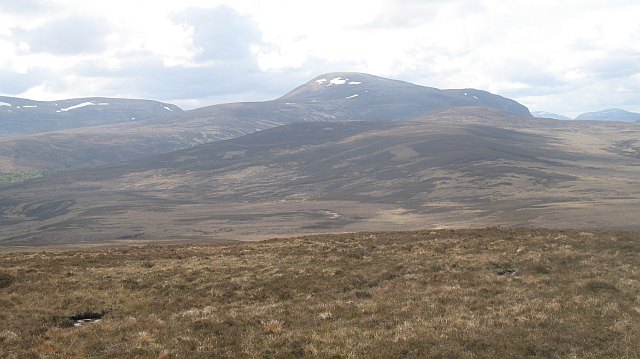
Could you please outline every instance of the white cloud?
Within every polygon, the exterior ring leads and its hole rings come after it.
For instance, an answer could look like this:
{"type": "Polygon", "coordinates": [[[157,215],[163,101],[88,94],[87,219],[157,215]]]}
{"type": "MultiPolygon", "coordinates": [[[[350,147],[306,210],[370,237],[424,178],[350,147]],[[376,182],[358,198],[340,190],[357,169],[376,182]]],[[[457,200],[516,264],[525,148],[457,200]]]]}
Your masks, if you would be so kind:
{"type": "MultiPolygon", "coordinates": [[[[195,106],[233,99],[256,100],[276,97],[319,73],[333,71],[360,71],[442,88],[476,87],[517,99],[534,110],[546,110],[571,115],[604,107],[621,106],[633,111],[640,111],[637,80],[640,73],[640,7],[636,1],[597,0],[577,1],[428,0],[309,1],[283,0],[279,1],[235,0],[128,1],[90,2],[75,0],[12,2],[0,0],[0,66],[13,72],[12,78],[23,78],[21,86],[0,85],[0,93],[55,98],[76,96],[125,94],[136,97],[150,97],[195,106]],[[35,37],[19,38],[21,33],[35,33],[67,18],[97,19],[105,25],[93,36],[102,42],[99,47],[87,36],[79,38],[85,46],[55,52],[35,37]],[[18,93],[10,93],[27,85],[31,88],[18,93]],[[231,78],[237,79],[231,84],[221,84],[231,78]]],[[[80,24],[78,32],[92,27],[80,24]]]]}

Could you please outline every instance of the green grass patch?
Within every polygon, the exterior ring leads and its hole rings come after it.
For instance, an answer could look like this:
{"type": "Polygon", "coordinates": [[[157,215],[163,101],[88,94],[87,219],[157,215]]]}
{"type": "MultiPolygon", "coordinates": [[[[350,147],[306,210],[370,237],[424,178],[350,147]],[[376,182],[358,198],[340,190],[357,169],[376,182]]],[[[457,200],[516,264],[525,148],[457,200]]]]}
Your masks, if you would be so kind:
{"type": "Polygon", "coordinates": [[[4,186],[9,185],[20,183],[26,181],[30,179],[42,177],[53,174],[57,171],[54,170],[45,169],[43,170],[19,171],[11,172],[0,172],[0,186],[4,186]]]}

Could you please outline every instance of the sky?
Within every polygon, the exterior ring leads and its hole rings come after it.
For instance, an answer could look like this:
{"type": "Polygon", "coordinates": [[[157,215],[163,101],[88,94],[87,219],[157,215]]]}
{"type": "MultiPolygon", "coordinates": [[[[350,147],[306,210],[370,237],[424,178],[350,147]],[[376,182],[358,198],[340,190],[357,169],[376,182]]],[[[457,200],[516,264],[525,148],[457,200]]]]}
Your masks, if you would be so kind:
{"type": "Polygon", "coordinates": [[[517,100],[534,111],[544,110],[574,117],[581,113],[615,107],[640,113],[640,2],[617,0],[362,0],[114,0],[106,1],[48,0],[0,0],[0,95],[41,100],[100,96],[153,99],[173,103],[186,109],[227,102],[268,100],[276,98],[323,73],[349,71],[362,72],[438,88],[478,88],[517,100]]]}

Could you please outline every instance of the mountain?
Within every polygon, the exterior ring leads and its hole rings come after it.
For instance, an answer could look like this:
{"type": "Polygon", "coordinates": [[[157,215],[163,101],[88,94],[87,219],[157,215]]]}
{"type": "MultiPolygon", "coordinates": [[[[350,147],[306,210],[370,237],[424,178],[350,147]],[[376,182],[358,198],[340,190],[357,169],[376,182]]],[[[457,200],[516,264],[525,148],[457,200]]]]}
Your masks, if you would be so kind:
{"type": "Polygon", "coordinates": [[[572,120],[572,119],[566,116],[554,113],[543,111],[535,111],[531,112],[533,116],[540,118],[548,118],[560,120],[572,120]]]}
{"type": "Polygon", "coordinates": [[[210,143],[113,166],[64,172],[0,189],[0,245],[6,246],[140,240],[180,240],[251,239],[304,233],[389,230],[445,226],[468,227],[492,225],[638,229],[637,212],[640,205],[640,179],[636,174],[640,161],[640,130],[635,124],[538,120],[487,107],[461,107],[442,110],[408,121],[297,122],[228,140],[210,143]]]}
{"type": "MultiPolygon", "coordinates": [[[[235,103],[210,106],[183,112],[159,121],[155,118],[123,122],[99,127],[81,128],[9,139],[0,142],[0,169],[24,170],[45,168],[58,169],[77,168],[118,162],[146,155],[162,153],[199,144],[228,139],[289,123],[311,121],[331,122],[348,120],[387,121],[404,121],[447,108],[478,106],[499,109],[525,117],[532,117],[526,107],[512,100],[483,91],[471,89],[441,90],[365,74],[340,72],[321,75],[278,99],[262,102],[235,103]]],[[[92,99],[95,104],[63,112],[63,114],[109,108],[98,104],[104,100],[92,99]]],[[[67,108],[78,105],[77,101],[58,105],[67,108]]],[[[162,105],[158,105],[162,114],[169,113],[162,105]]]]}
{"type": "Polygon", "coordinates": [[[279,102],[284,102],[290,105],[304,104],[308,106],[317,103],[330,104],[345,112],[345,119],[368,120],[390,120],[409,119],[445,108],[469,106],[481,106],[499,109],[523,116],[531,116],[529,110],[524,106],[512,100],[480,90],[470,89],[444,90],[416,85],[402,81],[388,79],[361,73],[329,73],[317,77],[280,98],[279,102]]]}
{"type": "Polygon", "coordinates": [[[35,101],[26,99],[0,96],[0,137],[11,135],[21,135],[95,126],[143,120],[155,120],[170,117],[183,111],[175,105],[149,100],[124,99],[116,98],[103,98],[99,97],[70,99],[54,101],[35,101]]]}
{"type": "Polygon", "coordinates": [[[630,112],[622,109],[614,108],[604,110],[595,112],[590,112],[579,115],[575,120],[585,120],[608,121],[620,121],[629,122],[640,121],[640,113],[636,113],[630,112]]]}

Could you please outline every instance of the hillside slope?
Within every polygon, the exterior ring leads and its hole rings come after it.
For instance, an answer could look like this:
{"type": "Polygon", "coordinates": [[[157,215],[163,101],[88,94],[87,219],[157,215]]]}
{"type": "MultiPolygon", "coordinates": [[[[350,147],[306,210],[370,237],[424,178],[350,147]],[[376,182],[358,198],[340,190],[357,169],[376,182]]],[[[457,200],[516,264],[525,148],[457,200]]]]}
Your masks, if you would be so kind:
{"type": "Polygon", "coordinates": [[[474,226],[501,225],[638,229],[637,217],[640,206],[640,178],[636,175],[640,161],[640,127],[635,124],[594,122],[591,127],[580,123],[540,119],[535,121],[497,110],[468,107],[441,111],[412,122],[377,122],[296,123],[229,140],[202,145],[121,165],[62,173],[0,190],[0,244],[7,245],[142,239],[252,238],[313,232],[419,228],[445,226],[474,226]]]}

